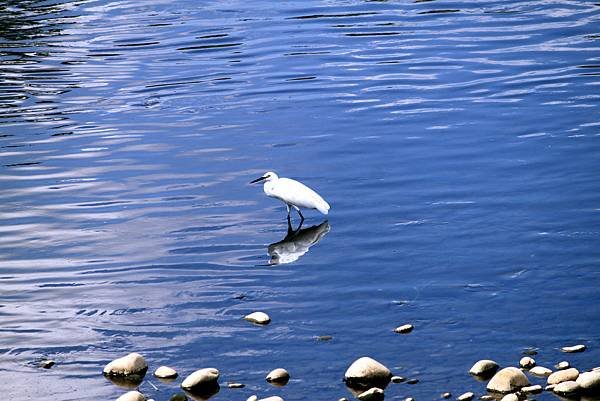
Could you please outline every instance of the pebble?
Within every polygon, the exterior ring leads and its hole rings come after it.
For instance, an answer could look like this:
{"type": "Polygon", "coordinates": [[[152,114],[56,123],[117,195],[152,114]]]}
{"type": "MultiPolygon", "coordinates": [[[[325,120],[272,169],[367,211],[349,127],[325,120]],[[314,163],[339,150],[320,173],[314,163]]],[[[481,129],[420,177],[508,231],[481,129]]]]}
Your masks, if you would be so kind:
{"type": "Polygon", "coordinates": [[[269,373],[266,378],[266,381],[273,384],[280,386],[286,385],[290,378],[290,375],[287,370],[286,370],[282,368],[277,368],[269,373]]]}
{"type": "Polygon", "coordinates": [[[49,369],[53,366],[55,365],[55,361],[51,360],[45,360],[40,363],[40,367],[44,368],[45,369],[49,369]]]}
{"type": "Polygon", "coordinates": [[[562,361],[560,362],[554,366],[557,370],[562,370],[567,369],[570,367],[570,363],[567,361],[562,361]]]}
{"type": "Polygon", "coordinates": [[[420,381],[418,379],[414,378],[410,379],[409,379],[405,382],[408,384],[416,384],[420,381]]]}
{"type": "Polygon", "coordinates": [[[178,376],[178,373],[173,369],[169,367],[165,366],[161,366],[155,370],[153,375],[159,378],[174,378],[178,376]]]}
{"type": "Polygon", "coordinates": [[[373,387],[368,390],[361,393],[356,396],[357,399],[361,401],[380,401],[384,400],[384,391],[381,389],[377,387],[373,387]]]}
{"type": "Polygon", "coordinates": [[[553,392],[560,395],[567,396],[577,394],[580,390],[580,386],[577,382],[573,381],[565,381],[558,384],[554,387],[553,392]]]}
{"type": "Polygon", "coordinates": [[[445,399],[451,398],[452,394],[450,392],[446,392],[442,394],[441,397],[445,399]]]}
{"type": "Polygon", "coordinates": [[[410,397],[408,397],[403,400],[405,401],[414,401],[414,398],[410,397]]]}
{"type": "Polygon", "coordinates": [[[236,389],[239,388],[244,388],[245,386],[245,384],[241,383],[228,383],[228,388],[236,389]]]}
{"type": "Polygon", "coordinates": [[[339,401],[348,401],[348,399],[344,397],[343,397],[338,400],[339,401]]]}
{"type": "Polygon", "coordinates": [[[574,368],[568,368],[570,369],[560,370],[553,373],[547,378],[547,384],[551,385],[552,384],[558,384],[562,382],[569,381],[574,381],[578,378],[579,374],[578,370],[574,368]]]}
{"type": "Polygon", "coordinates": [[[519,398],[517,394],[514,393],[510,393],[506,395],[500,400],[503,401],[519,401],[519,398]]]}
{"type": "Polygon", "coordinates": [[[583,392],[589,393],[600,394],[600,371],[591,371],[589,372],[585,372],[580,374],[576,381],[580,386],[583,392]]]}
{"type": "Polygon", "coordinates": [[[540,385],[531,385],[533,386],[528,386],[521,388],[521,391],[525,393],[532,394],[537,394],[542,392],[543,390],[542,386],[540,385]]]}
{"type": "Polygon", "coordinates": [[[551,375],[553,371],[545,367],[539,366],[535,366],[535,367],[529,370],[529,373],[539,377],[547,377],[551,375]]]}
{"type": "Polygon", "coordinates": [[[495,400],[495,397],[494,397],[490,395],[486,394],[487,395],[483,395],[479,397],[480,400],[485,401],[490,401],[495,400]]]}
{"type": "Polygon", "coordinates": [[[257,401],[258,399],[257,395],[250,395],[252,396],[248,397],[246,401],[257,401]]]}
{"type": "Polygon", "coordinates": [[[146,362],[143,356],[137,353],[131,353],[123,357],[116,359],[105,366],[103,372],[105,375],[114,376],[112,375],[121,376],[145,373],[148,367],[146,362]]]}
{"type": "Polygon", "coordinates": [[[547,391],[553,391],[553,390],[555,386],[556,385],[549,385],[545,386],[544,390],[547,391]]]}
{"type": "Polygon", "coordinates": [[[244,319],[250,322],[263,325],[270,323],[271,319],[270,320],[270,316],[263,312],[258,311],[260,312],[254,312],[250,314],[245,316],[244,319]]]}
{"type": "Polygon", "coordinates": [[[529,382],[524,373],[520,370],[514,367],[508,367],[501,370],[494,375],[487,386],[487,390],[492,392],[509,393],[518,390],[522,387],[528,386],[529,382]]]}
{"type": "Polygon", "coordinates": [[[467,392],[457,397],[457,400],[460,401],[470,401],[473,399],[474,395],[474,393],[472,392],[467,392]]]}
{"type": "Polygon", "coordinates": [[[395,328],[394,331],[397,333],[403,334],[407,334],[414,330],[414,326],[410,324],[406,324],[395,328]]]}
{"type": "Polygon", "coordinates": [[[329,335],[320,335],[322,336],[317,336],[316,339],[318,341],[329,341],[333,339],[333,336],[329,335]]]}
{"type": "Polygon", "coordinates": [[[198,387],[210,386],[214,386],[216,384],[220,374],[218,370],[214,368],[205,368],[196,371],[191,374],[181,383],[181,387],[186,390],[191,390],[198,387]]]}
{"type": "Polygon", "coordinates": [[[398,384],[396,383],[401,383],[406,381],[407,379],[405,377],[399,376],[392,376],[391,379],[392,382],[398,384]]]}
{"type": "Polygon", "coordinates": [[[532,358],[527,356],[522,358],[521,358],[519,362],[520,367],[525,369],[529,369],[533,368],[536,364],[536,361],[532,358]]]}
{"type": "Polygon", "coordinates": [[[579,345],[570,346],[566,346],[561,348],[561,351],[566,353],[570,353],[583,352],[586,348],[586,346],[582,344],[577,344],[579,345]]]}
{"type": "Polygon", "coordinates": [[[130,391],[120,396],[116,401],[145,401],[146,397],[141,393],[137,391],[130,391]]]}
{"type": "Polygon", "coordinates": [[[469,371],[470,374],[477,376],[481,376],[490,375],[496,372],[499,366],[495,361],[491,360],[480,360],[474,364],[469,371]]]}
{"type": "Polygon", "coordinates": [[[372,387],[376,387],[385,388],[389,382],[392,376],[392,374],[388,368],[379,362],[369,357],[361,357],[351,364],[345,373],[344,380],[349,387],[361,389],[368,389],[372,387]]]}

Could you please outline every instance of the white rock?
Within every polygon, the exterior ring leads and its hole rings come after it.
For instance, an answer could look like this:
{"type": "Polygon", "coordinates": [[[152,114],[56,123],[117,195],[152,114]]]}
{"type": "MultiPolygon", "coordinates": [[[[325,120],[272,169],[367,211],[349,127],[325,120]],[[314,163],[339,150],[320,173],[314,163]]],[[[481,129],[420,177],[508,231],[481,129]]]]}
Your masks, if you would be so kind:
{"type": "Polygon", "coordinates": [[[561,348],[562,353],[563,352],[570,353],[583,352],[586,348],[586,346],[582,344],[577,344],[579,345],[570,346],[566,346],[561,348]]]}
{"type": "Polygon", "coordinates": [[[487,390],[492,392],[509,393],[518,390],[522,387],[528,386],[529,382],[524,373],[520,370],[514,367],[508,367],[501,370],[494,375],[487,386],[487,390]]]}
{"type": "Polygon", "coordinates": [[[139,374],[146,371],[148,366],[143,356],[137,353],[131,353],[123,357],[115,360],[111,362],[104,367],[103,374],[112,376],[114,375],[118,376],[135,374],[139,374]]]}
{"type": "Polygon", "coordinates": [[[562,370],[570,368],[570,363],[567,361],[562,361],[555,365],[555,369],[562,370]]]}
{"type": "Polygon", "coordinates": [[[277,368],[269,373],[266,378],[267,381],[271,383],[277,383],[284,384],[288,382],[290,378],[290,375],[287,370],[286,370],[282,368],[277,368]]]}
{"type": "Polygon", "coordinates": [[[339,401],[348,401],[348,399],[344,397],[343,397],[338,400],[339,401]]]}
{"type": "Polygon", "coordinates": [[[521,388],[521,390],[523,393],[534,394],[540,393],[544,390],[543,389],[541,385],[531,385],[533,386],[528,386],[521,388]]]}
{"type": "Polygon", "coordinates": [[[245,316],[244,319],[250,322],[258,324],[264,325],[268,324],[271,320],[269,316],[266,313],[258,311],[260,312],[254,312],[250,314],[245,316]]]}
{"type": "Polygon", "coordinates": [[[474,395],[474,393],[472,392],[467,392],[461,395],[456,399],[459,401],[470,401],[473,399],[474,395]]]}
{"type": "Polygon", "coordinates": [[[480,396],[479,399],[483,401],[490,401],[495,400],[495,397],[491,396],[492,395],[485,394],[480,396]]]}
{"type": "Polygon", "coordinates": [[[382,401],[384,398],[384,391],[381,389],[377,387],[373,387],[368,390],[361,393],[356,396],[357,399],[361,401],[382,401]]]}
{"type": "Polygon", "coordinates": [[[515,394],[514,393],[510,393],[506,395],[500,400],[503,401],[519,401],[519,397],[515,394]]]}
{"type": "Polygon", "coordinates": [[[241,383],[234,382],[230,382],[229,384],[228,382],[228,388],[237,389],[246,387],[245,386],[245,384],[241,383]]]}
{"type": "Polygon", "coordinates": [[[539,377],[547,377],[551,375],[553,371],[545,367],[539,366],[535,366],[529,370],[529,373],[539,377]]]}
{"type": "Polygon", "coordinates": [[[396,383],[401,383],[406,381],[406,378],[401,376],[392,376],[391,379],[392,382],[398,384],[396,383]]]}
{"type": "Polygon", "coordinates": [[[520,367],[524,368],[525,369],[530,369],[536,365],[536,363],[534,359],[530,357],[526,356],[526,357],[521,358],[519,362],[520,367]]]}
{"type": "Polygon", "coordinates": [[[190,390],[197,387],[210,386],[214,386],[217,382],[220,374],[218,370],[214,368],[205,368],[196,371],[191,374],[181,383],[181,387],[186,390],[190,390]]]}
{"type": "Polygon", "coordinates": [[[154,375],[155,376],[159,378],[174,378],[178,376],[178,373],[173,369],[169,367],[165,366],[161,366],[155,370],[154,375]]]}
{"type": "Polygon", "coordinates": [[[449,392],[444,392],[441,396],[442,398],[447,399],[452,397],[452,394],[449,392]]]}
{"type": "Polygon", "coordinates": [[[246,401],[257,401],[258,399],[257,395],[250,395],[252,396],[248,397],[246,401]]]}
{"type": "Polygon", "coordinates": [[[408,397],[403,400],[405,401],[414,401],[414,398],[410,397],[408,397]]]}
{"type": "Polygon", "coordinates": [[[130,391],[120,396],[116,401],[145,401],[146,397],[141,393],[137,391],[130,391]]]}
{"type": "Polygon", "coordinates": [[[265,398],[257,400],[259,401],[284,401],[281,397],[277,396],[272,396],[265,398]]]}
{"type": "Polygon", "coordinates": [[[565,396],[576,394],[580,391],[580,386],[577,382],[573,381],[565,381],[556,385],[553,390],[554,393],[565,396]]]}
{"type": "Polygon", "coordinates": [[[549,385],[545,386],[544,390],[547,391],[553,391],[553,390],[555,386],[556,385],[549,385]]]}
{"type": "Polygon", "coordinates": [[[551,385],[556,384],[567,381],[574,381],[578,378],[579,374],[578,370],[574,368],[568,368],[570,369],[560,370],[553,373],[547,378],[547,384],[551,385]]]}
{"type": "Polygon", "coordinates": [[[580,374],[576,381],[580,386],[583,392],[589,393],[600,394],[600,371],[591,371],[589,372],[585,372],[580,374]]]}
{"type": "Polygon", "coordinates": [[[392,374],[388,368],[379,362],[369,357],[362,357],[352,363],[345,373],[344,380],[349,387],[366,388],[376,387],[385,388],[389,382],[392,376],[392,374]]]}
{"type": "Polygon", "coordinates": [[[394,331],[397,333],[403,334],[407,334],[411,332],[414,328],[414,326],[410,324],[406,324],[395,328],[394,331]]]}
{"type": "Polygon", "coordinates": [[[476,376],[489,375],[493,374],[497,370],[499,366],[495,361],[491,360],[480,360],[473,365],[469,371],[469,373],[476,376]]]}

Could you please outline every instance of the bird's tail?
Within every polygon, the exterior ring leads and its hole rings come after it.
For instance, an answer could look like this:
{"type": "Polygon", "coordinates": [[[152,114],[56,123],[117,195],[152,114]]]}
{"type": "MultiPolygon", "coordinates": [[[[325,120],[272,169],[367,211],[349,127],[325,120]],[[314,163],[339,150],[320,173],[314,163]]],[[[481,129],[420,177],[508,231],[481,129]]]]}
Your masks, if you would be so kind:
{"type": "Polygon", "coordinates": [[[321,199],[317,207],[317,210],[322,213],[322,214],[327,215],[330,208],[330,206],[325,200],[321,199]]]}

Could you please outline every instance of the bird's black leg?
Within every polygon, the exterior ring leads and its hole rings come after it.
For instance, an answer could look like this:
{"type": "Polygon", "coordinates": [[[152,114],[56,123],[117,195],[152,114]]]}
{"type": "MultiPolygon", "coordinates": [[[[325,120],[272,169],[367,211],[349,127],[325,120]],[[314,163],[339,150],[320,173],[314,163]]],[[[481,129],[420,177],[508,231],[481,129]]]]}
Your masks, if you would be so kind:
{"type": "Polygon", "coordinates": [[[300,227],[304,221],[304,217],[301,212],[299,208],[296,209],[298,213],[301,218],[301,220],[300,227]]]}

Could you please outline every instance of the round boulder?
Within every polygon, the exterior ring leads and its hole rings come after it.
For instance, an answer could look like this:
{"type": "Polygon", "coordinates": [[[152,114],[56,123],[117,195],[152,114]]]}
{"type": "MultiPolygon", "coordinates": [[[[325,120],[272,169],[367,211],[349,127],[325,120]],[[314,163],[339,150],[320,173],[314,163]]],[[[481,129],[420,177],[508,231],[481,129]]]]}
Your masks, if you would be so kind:
{"type": "Polygon", "coordinates": [[[352,363],[345,373],[344,378],[345,383],[350,387],[356,389],[368,390],[373,387],[377,387],[381,389],[385,388],[389,382],[392,376],[392,374],[388,368],[379,362],[369,357],[362,357],[352,363]]]}
{"type": "Polygon", "coordinates": [[[181,387],[186,390],[191,391],[203,388],[208,388],[218,386],[217,382],[220,374],[218,370],[214,368],[205,368],[196,371],[191,374],[181,383],[181,387]]]}
{"type": "Polygon", "coordinates": [[[535,376],[542,377],[547,377],[551,375],[553,371],[545,367],[539,366],[535,366],[529,370],[529,373],[535,376]]]}
{"type": "Polygon", "coordinates": [[[141,374],[145,373],[148,367],[146,362],[143,356],[137,353],[130,353],[130,354],[112,361],[105,366],[103,370],[103,373],[108,376],[123,376],[141,374]]]}
{"type": "Polygon", "coordinates": [[[576,381],[580,385],[582,392],[592,394],[600,394],[600,371],[591,371],[589,372],[585,372],[580,374],[576,381]]]}
{"type": "Polygon", "coordinates": [[[266,378],[266,381],[274,385],[279,386],[283,386],[288,383],[289,379],[290,379],[290,375],[287,370],[286,370],[282,368],[277,368],[269,373],[266,378]]]}
{"type": "Polygon", "coordinates": [[[570,369],[560,370],[555,372],[550,375],[547,380],[547,384],[551,385],[554,384],[558,384],[562,382],[569,381],[574,381],[578,378],[579,374],[578,370],[574,368],[568,368],[570,369]]]}
{"type": "Polygon", "coordinates": [[[529,385],[528,379],[522,371],[514,367],[508,367],[501,370],[494,375],[487,386],[487,390],[491,392],[508,393],[516,391],[521,388],[529,385]]]}
{"type": "Polygon", "coordinates": [[[536,362],[533,358],[526,356],[522,358],[521,358],[519,362],[520,367],[525,369],[529,369],[533,368],[536,364],[536,362]]]}
{"type": "Polygon", "coordinates": [[[578,394],[580,391],[580,386],[577,382],[573,381],[565,381],[558,384],[554,387],[553,392],[559,395],[565,396],[569,397],[578,394]]]}
{"type": "Polygon", "coordinates": [[[266,313],[258,311],[259,312],[254,312],[244,317],[245,320],[256,324],[265,325],[269,323],[270,323],[271,319],[270,318],[266,313]]]}
{"type": "Polygon", "coordinates": [[[494,374],[497,370],[499,366],[495,361],[486,359],[484,360],[479,360],[473,365],[469,371],[470,374],[476,376],[490,376],[494,374]]]}
{"type": "Polygon", "coordinates": [[[169,367],[165,366],[161,366],[155,370],[154,375],[158,378],[174,378],[178,376],[178,373],[173,369],[169,367]]]}

